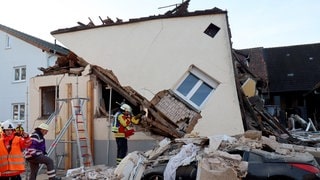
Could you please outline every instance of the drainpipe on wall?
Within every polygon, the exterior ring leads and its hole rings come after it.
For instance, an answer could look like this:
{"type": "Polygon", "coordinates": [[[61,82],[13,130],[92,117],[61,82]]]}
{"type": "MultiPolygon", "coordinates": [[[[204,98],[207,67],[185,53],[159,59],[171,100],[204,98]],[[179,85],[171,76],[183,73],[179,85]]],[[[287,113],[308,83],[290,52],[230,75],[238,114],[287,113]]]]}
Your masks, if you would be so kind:
{"type": "Polygon", "coordinates": [[[28,101],[29,103],[29,97],[28,99],[29,95],[28,87],[27,85],[26,98],[25,113],[25,127],[26,131],[24,132],[29,132],[29,124],[28,126],[29,120],[28,121],[29,117],[28,119],[29,114],[28,112],[29,110],[29,106],[28,108],[29,104],[28,101]]]}
{"type": "Polygon", "coordinates": [[[87,96],[89,100],[88,102],[87,100],[87,123],[88,121],[87,126],[89,132],[88,133],[90,145],[92,157],[92,160],[94,160],[94,124],[94,104],[95,104],[94,99],[94,84],[93,80],[89,80],[87,83],[87,96]],[[90,121],[91,120],[93,121],[90,121]]]}
{"type": "MultiPolygon", "coordinates": [[[[59,87],[61,83],[65,76],[65,74],[60,78],[62,79],[58,80],[58,76],[56,79],[55,92],[55,112],[54,110],[55,114],[57,112],[57,108],[61,108],[59,106],[59,104],[57,100],[59,99],[58,96],[59,94],[58,93],[59,87]]],[[[57,138],[56,125],[58,120],[58,116],[60,112],[59,110],[59,113],[55,115],[54,120],[54,136],[55,140],[57,138]]],[[[55,156],[57,156],[57,150],[55,147],[55,156]]]]}
{"type": "Polygon", "coordinates": [[[108,126],[107,124],[108,129],[108,133],[107,148],[107,159],[106,164],[109,165],[109,154],[110,146],[110,142],[111,130],[110,132],[111,126],[110,128],[111,124],[111,103],[112,91],[112,87],[108,86],[108,87],[105,88],[108,89],[109,89],[109,106],[108,113],[109,111],[108,116],[108,126]]]}

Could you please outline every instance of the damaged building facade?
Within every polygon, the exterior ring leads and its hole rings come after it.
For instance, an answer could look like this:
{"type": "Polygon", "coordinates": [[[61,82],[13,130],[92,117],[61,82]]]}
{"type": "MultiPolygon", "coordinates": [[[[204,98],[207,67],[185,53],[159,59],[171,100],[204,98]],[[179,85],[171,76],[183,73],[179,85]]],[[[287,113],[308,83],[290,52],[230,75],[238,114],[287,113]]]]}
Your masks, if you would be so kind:
{"type": "Polygon", "coordinates": [[[235,89],[233,65],[231,52],[230,31],[227,19],[227,12],[215,8],[210,10],[193,12],[194,13],[178,14],[174,13],[137,19],[132,19],[125,23],[98,26],[94,27],[76,27],[52,32],[52,35],[67,47],[91,64],[95,64],[110,70],[115,74],[119,81],[124,86],[130,86],[151,101],[157,93],[164,90],[172,90],[173,94],[190,104],[193,109],[201,113],[202,120],[198,122],[194,129],[202,135],[210,135],[212,131],[220,135],[220,133],[235,134],[243,132],[240,113],[238,105],[237,94],[235,89]],[[193,101],[192,93],[188,94],[178,89],[186,78],[190,78],[191,74],[198,80],[204,83],[194,84],[208,89],[206,95],[198,102],[193,101]],[[78,43],[83,40],[87,43],[78,43]]]}
{"type": "MultiPolygon", "coordinates": [[[[244,129],[238,99],[232,55],[231,36],[226,12],[216,8],[201,11],[189,12],[182,6],[162,15],[130,20],[126,22],[118,22],[93,26],[80,26],[53,31],[52,35],[77,55],[71,54],[64,59],[59,59],[54,67],[43,69],[44,75],[35,77],[30,80],[30,106],[34,108],[30,112],[30,127],[35,127],[40,123],[47,120],[50,113],[55,113],[62,103],[66,103],[55,117],[47,138],[49,142],[54,140],[64,126],[71,113],[70,105],[67,101],[73,98],[86,98],[85,109],[94,160],[96,164],[115,164],[116,147],[110,126],[114,113],[119,107],[119,103],[124,101],[132,106],[134,114],[143,109],[147,109],[147,119],[137,128],[137,132],[129,141],[129,151],[137,150],[142,151],[152,148],[158,135],[175,138],[181,137],[187,133],[195,132],[202,136],[208,136],[218,134],[234,135],[243,133],[244,129]]],[[[65,132],[63,139],[65,143],[59,143],[56,153],[57,157],[63,157],[66,168],[78,167],[71,155],[74,147],[74,133],[71,128],[65,132]]]]}
{"type": "MultiPolygon", "coordinates": [[[[271,115],[275,116],[283,126],[288,128],[288,124],[287,119],[290,118],[291,114],[297,114],[307,121],[310,119],[312,120],[317,129],[319,129],[318,121],[320,117],[319,112],[319,97],[318,93],[320,74],[318,70],[320,68],[319,59],[320,56],[319,51],[320,46],[319,42],[314,44],[308,44],[288,46],[269,48],[255,48],[238,50],[238,57],[242,59],[246,58],[250,59],[250,64],[248,68],[252,72],[260,77],[266,84],[264,89],[261,89],[261,96],[264,100],[265,106],[269,111],[271,115]]],[[[297,128],[301,127],[298,123],[297,128]]]]}

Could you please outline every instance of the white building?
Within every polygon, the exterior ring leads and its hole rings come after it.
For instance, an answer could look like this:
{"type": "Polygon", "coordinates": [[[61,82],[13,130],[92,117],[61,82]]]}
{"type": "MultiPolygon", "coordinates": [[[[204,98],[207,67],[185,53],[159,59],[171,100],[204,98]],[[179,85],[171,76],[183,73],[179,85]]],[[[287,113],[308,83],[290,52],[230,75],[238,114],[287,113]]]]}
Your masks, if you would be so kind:
{"type": "Polygon", "coordinates": [[[122,85],[131,87],[150,100],[153,98],[156,93],[165,89],[171,89],[177,95],[186,101],[197,110],[201,111],[202,118],[195,127],[195,131],[200,132],[201,135],[223,134],[233,134],[242,133],[243,129],[235,83],[231,50],[231,36],[227,16],[227,12],[216,9],[199,11],[182,15],[170,14],[137,19],[133,19],[129,22],[112,24],[93,27],[84,27],[65,29],[52,32],[53,36],[79,56],[83,58],[91,64],[95,64],[113,71],[122,85]],[[195,85],[205,89],[207,84],[207,93],[200,99],[193,101],[191,96],[198,91],[193,91],[188,94],[179,90],[181,84],[191,73],[195,75],[194,79],[199,81],[195,85]]]}
{"type": "Polygon", "coordinates": [[[22,123],[26,129],[25,122],[29,118],[28,113],[30,109],[28,101],[30,98],[28,90],[29,82],[29,78],[37,75],[41,73],[38,68],[41,67],[47,67],[53,65],[59,55],[64,55],[68,54],[68,50],[62,47],[42,40],[19,31],[0,24],[0,60],[1,66],[0,77],[0,81],[2,85],[0,97],[0,107],[1,111],[0,116],[0,121],[2,122],[10,118],[15,124],[22,123]]]}
{"type": "MultiPolygon", "coordinates": [[[[86,115],[89,125],[89,136],[91,140],[96,163],[115,164],[116,147],[110,126],[110,117],[104,117],[100,114],[112,114],[116,107],[116,101],[120,103],[123,98],[137,109],[142,106],[149,108],[151,116],[149,121],[164,120],[168,119],[179,125],[172,131],[171,137],[179,136],[177,130],[182,130],[186,133],[197,132],[201,136],[207,136],[219,134],[236,135],[244,131],[237,93],[232,55],[231,35],[228,22],[227,12],[216,8],[201,11],[189,12],[181,6],[163,15],[153,16],[136,19],[131,19],[127,22],[107,22],[98,26],[89,26],[83,25],[75,27],[57,30],[51,33],[56,39],[90,64],[81,74],[71,73],[72,69],[67,73],[58,75],[48,73],[44,76],[34,77],[30,86],[30,94],[33,98],[30,104],[35,110],[30,114],[31,120],[41,116],[36,109],[41,109],[42,100],[41,89],[45,87],[58,88],[58,99],[68,99],[76,97],[88,98],[86,105],[86,115]],[[97,65],[106,69],[103,73],[90,65],[97,65]],[[119,85],[128,86],[132,89],[120,88],[119,85]],[[115,74],[114,78],[109,74],[115,74]]],[[[129,141],[129,151],[146,149],[152,147],[154,140],[143,133],[138,131],[129,141]]],[[[60,113],[51,132],[59,132],[70,115],[70,108],[65,108],[60,113]]],[[[166,125],[150,128],[151,131],[159,133],[160,128],[166,129],[166,125]]],[[[70,130],[66,135],[66,141],[74,138],[73,134],[70,130]]],[[[64,152],[70,152],[74,150],[70,147],[66,147],[64,152]]],[[[30,125],[41,123],[30,121],[30,125]]],[[[66,163],[70,169],[70,161],[66,163]]],[[[55,139],[52,133],[50,138],[55,139]]],[[[165,124],[170,126],[170,122],[165,124]]]]}

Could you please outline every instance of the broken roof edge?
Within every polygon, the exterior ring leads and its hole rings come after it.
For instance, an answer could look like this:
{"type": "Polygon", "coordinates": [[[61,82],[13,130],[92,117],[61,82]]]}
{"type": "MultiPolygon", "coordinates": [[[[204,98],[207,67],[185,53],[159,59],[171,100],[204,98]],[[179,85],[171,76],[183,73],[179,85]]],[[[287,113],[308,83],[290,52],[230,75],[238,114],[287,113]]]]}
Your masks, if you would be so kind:
{"type": "Polygon", "coordinates": [[[128,21],[122,22],[115,22],[111,24],[105,24],[93,26],[86,25],[84,26],[76,26],[68,28],[60,29],[50,32],[51,35],[61,34],[70,32],[74,32],[78,31],[91,29],[95,28],[106,27],[111,26],[128,24],[140,22],[155,20],[161,19],[165,19],[183,17],[198,16],[203,15],[222,14],[227,14],[227,11],[222,10],[216,7],[213,7],[215,8],[205,10],[201,10],[190,12],[189,12],[182,14],[168,14],[152,15],[148,17],[144,17],[129,19],[128,21]]]}
{"type": "Polygon", "coordinates": [[[56,61],[54,66],[50,66],[46,68],[41,67],[37,68],[44,73],[43,74],[37,76],[42,76],[55,75],[68,73],[69,74],[81,75],[86,66],[90,64],[82,58],[78,56],[74,53],[72,51],[68,51],[70,52],[66,55],[62,55],[58,57],[56,61]],[[82,70],[77,70],[77,72],[73,71],[77,68],[82,68],[82,70]]]}

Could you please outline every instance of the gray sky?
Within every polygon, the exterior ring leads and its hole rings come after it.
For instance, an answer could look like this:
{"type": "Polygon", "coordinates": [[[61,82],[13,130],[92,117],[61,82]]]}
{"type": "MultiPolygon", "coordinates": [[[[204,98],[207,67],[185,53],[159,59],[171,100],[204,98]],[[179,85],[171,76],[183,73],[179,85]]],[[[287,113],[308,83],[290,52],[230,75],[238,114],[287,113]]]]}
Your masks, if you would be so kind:
{"type": "MultiPolygon", "coordinates": [[[[217,0],[191,0],[189,7],[189,11],[210,9],[216,7],[228,11],[228,15],[232,36],[233,48],[237,49],[259,47],[274,47],[314,43],[320,43],[320,0],[217,0]]],[[[86,25],[89,21],[89,16],[96,25],[101,25],[100,17],[105,20],[108,16],[113,19],[119,18],[125,21],[129,19],[161,14],[175,7],[165,8],[159,8],[183,2],[180,0],[6,0],[1,2],[0,17],[0,24],[7,26],[50,42],[54,42],[54,38],[50,35],[51,31],[77,26],[78,20],[86,25]]]]}

